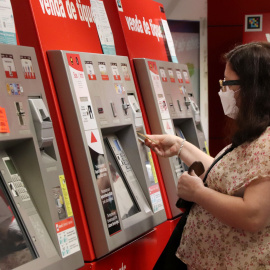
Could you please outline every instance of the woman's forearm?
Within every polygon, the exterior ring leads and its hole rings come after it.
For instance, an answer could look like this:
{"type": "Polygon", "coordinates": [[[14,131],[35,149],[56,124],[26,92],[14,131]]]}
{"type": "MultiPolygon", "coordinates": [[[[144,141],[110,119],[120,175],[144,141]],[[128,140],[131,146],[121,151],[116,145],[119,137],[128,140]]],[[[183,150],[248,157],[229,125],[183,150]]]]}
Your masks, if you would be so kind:
{"type": "MultiPolygon", "coordinates": [[[[190,143],[187,141],[185,141],[181,150],[179,157],[187,166],[189,166],[195,161],[200,161],[203,163],[205,170],[207,170],[213,162],[214,159],[213,158],[202,151],[194,145],[190,143]]],[[[181,141],[182,143],[182,139],[179,138],[181,141]]]]}

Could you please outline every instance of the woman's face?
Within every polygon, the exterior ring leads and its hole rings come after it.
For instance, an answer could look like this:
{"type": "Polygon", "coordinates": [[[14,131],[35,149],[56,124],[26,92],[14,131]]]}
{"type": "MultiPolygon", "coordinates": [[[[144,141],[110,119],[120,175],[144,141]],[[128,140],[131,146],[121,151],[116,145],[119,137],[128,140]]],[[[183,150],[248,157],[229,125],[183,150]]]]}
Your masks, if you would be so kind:
{"type": "MultiPolygon", "coordinates": [[[[225,81],[232,80],[238,80],[240,79],[236,72],[231,68],[231,64],[228,62],[227,62],[224,73],[224,77],[225,81]]],[[[228,87],[235,92],[234,95],[234,96],[236,100],[236,104],[239,108],[240,103],[239,105],[239,101],[240,102],[238,98],[239,97],[239,93],[241,90],[239,85],[232,85],[228,87]],[[239,89],[240,91],[238,91],[239,89]]]]}

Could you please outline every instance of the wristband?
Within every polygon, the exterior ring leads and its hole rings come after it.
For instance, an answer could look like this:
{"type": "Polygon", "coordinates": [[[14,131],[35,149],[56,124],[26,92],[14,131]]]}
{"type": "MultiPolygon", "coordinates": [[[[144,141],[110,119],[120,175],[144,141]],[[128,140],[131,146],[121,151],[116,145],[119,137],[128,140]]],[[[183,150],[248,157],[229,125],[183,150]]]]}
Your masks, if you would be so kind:
{"type": "Polygon", "coordinates": [[[177,155],[180,159],[180,154],[186,140],[187,139],[183,139],[178,152],[177,155]]]}

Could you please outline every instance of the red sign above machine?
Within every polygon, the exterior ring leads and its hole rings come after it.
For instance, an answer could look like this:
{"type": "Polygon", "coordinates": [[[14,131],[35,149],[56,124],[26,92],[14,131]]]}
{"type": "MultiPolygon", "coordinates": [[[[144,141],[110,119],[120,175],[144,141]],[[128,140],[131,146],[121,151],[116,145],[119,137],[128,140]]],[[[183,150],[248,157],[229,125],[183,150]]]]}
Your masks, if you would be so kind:
{"type": "Polygon", "coordinates": [[[86,0],[61,0],[49,1],[43,0],[37,1],[31,0],[18,2],[11,0],[15,19],[15,22],[20,44],[29,44],[30,33],[35,40],[36,36],[31,34],[30,30],[34,25],[41,43],[44,51],[52,49],[61,49],[81,51],[89,51],[97,53],[102,53],[99,38],[91,9],[90,2],[86,0]],[[34,16],[34,22],[31,16],[27,16],[27,14],[30,10],[34,16]],[[24,21],[22,26],[19,18],[23,16],[24,21]],[[26,4],[29,4],[30,9],[26,8],[26,4]],[[29,33],[25,34],[28,29],[29,33]],[[21,10],[25,10],[23,14],[21,10]]]}
{"type": "Polygon", "coordinates": [[[166,20],[166,18],[162,4],[152,1],[139,0],[135,1],[121,0],[114,1],[108,0],[103,0],[112,29],[114,35],[116,50],[118,53],[123,55],[125,52],[124,46],[126,46],[130,59],[144,57],[168,61],[165,43],[166,39],[164,37],[162,25],[162,20],[166,20]],[[122,27],[123,34],[118,34],[122,32],[118,29],[122,27]]]}

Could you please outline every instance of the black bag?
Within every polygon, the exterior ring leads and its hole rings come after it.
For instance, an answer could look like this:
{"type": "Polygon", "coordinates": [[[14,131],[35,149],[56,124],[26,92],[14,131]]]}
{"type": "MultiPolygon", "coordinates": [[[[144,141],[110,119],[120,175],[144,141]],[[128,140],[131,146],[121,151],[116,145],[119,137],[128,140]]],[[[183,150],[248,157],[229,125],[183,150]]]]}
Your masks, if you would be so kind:
{"type": "MultiPolygon", "coordinates": [[[[185,211],[181,216],[180,219],[171,235],[163,251],[157,261],[153,269],[154,270],[187,270],[187,268],[186,264],[176,257],[176,252],[179,246],[183,231],[184,228],[190,211],[193,204],[192,202],[188,202],[184,201],[186,206],[185,211]]],[[[228,153],[232,151],[235,147],[231,146],[220,156],[212,163],[205,175],[203,181],[205,183],[207,177],[210,171],[215,164],[228,153]]],[[[179,202],[175,203],[178,204],[179,202]]]]}
{"type": "Polygon", "coordinates": [[[180,219],[172,233],[163,251],[157,261],[153,269],[154,270],[169,270],[173,269],[182,270],[186,270],[187,268],[186,264],[185,264],[178,258],[175,256],[178,246],[179,248],[180,241],[184,227],[185,226],[189,210],[186,210],[182,215],[180,219]]]}

